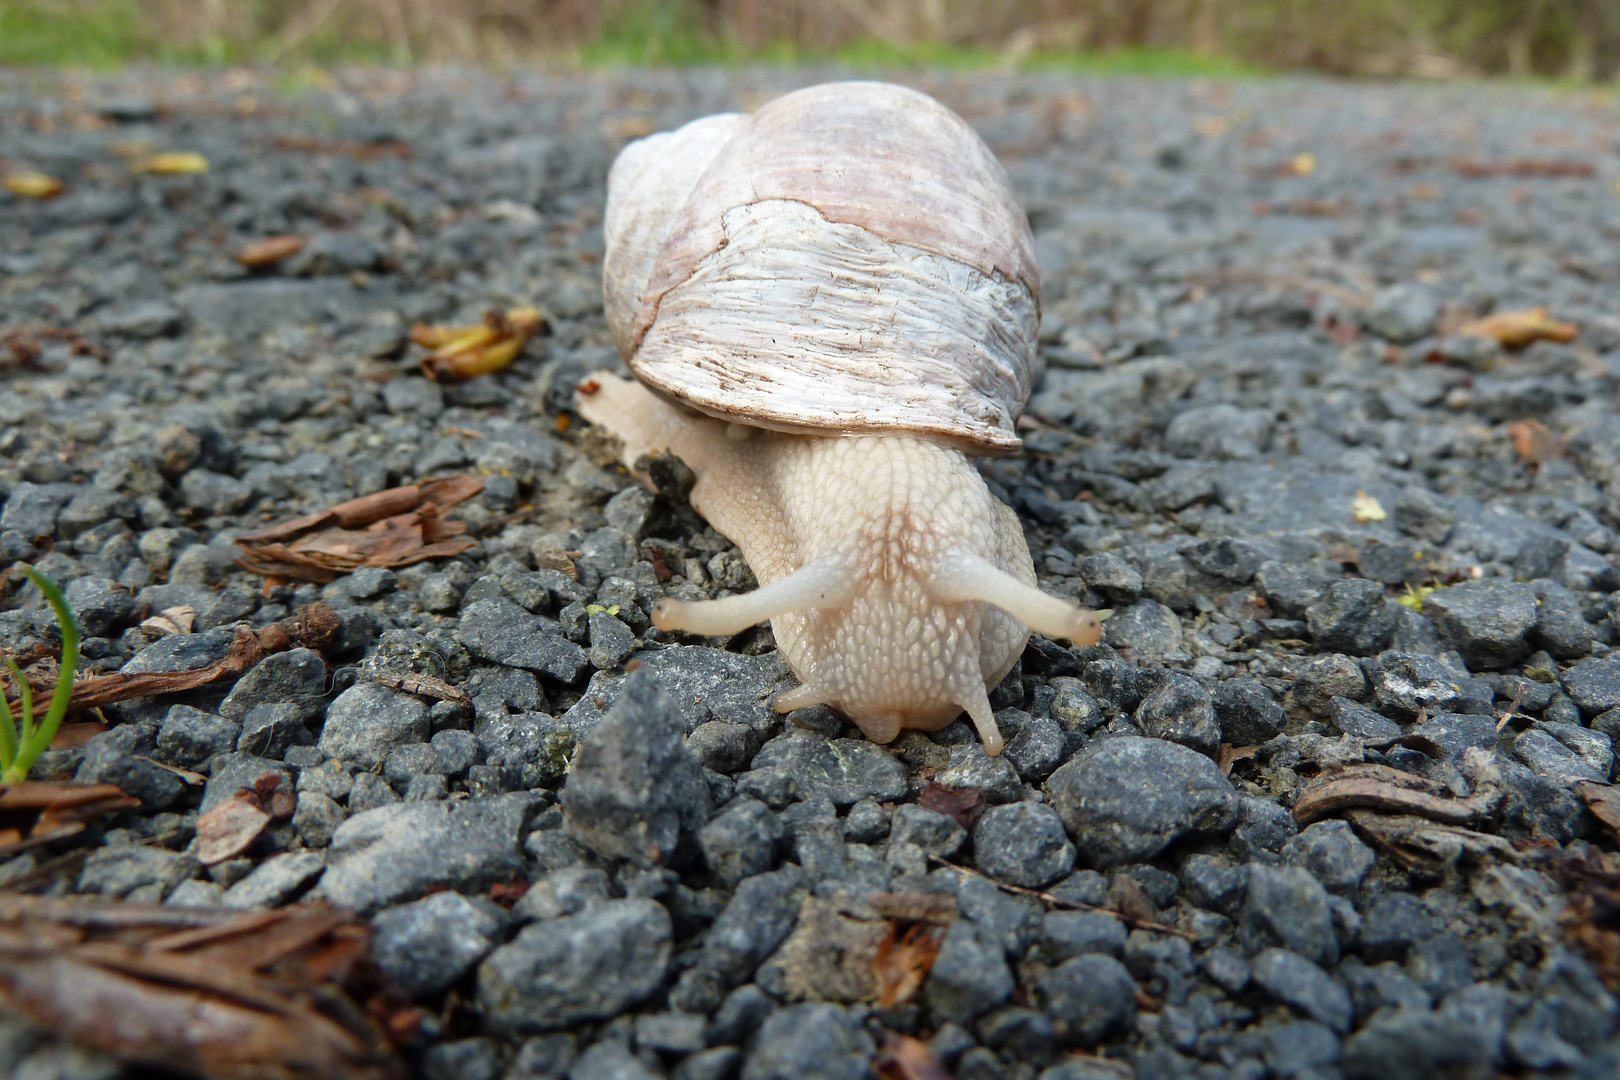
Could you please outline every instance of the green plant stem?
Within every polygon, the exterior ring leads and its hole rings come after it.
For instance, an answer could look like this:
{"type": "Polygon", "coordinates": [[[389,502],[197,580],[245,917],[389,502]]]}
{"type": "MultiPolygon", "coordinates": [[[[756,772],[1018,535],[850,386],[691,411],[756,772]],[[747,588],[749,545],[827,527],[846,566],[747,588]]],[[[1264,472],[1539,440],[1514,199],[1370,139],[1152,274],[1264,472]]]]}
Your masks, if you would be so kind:
{"type": "Polygon", "coordinates": [[[0,778],[0,782],[13,783],[24,780],[31,766],[49,746],[65,717],[72,693],[79,656],[80,630],[75,616],[55,582],[32,567],[22,566],[23,572],[42,592],[57,618],[63,642],[58,679],[44,720],[35,728],[33,724],[33,708],[27,682],[12,663],[12,668],[18,680],[24,715],[16,743],[15,755],[0,778]]]}

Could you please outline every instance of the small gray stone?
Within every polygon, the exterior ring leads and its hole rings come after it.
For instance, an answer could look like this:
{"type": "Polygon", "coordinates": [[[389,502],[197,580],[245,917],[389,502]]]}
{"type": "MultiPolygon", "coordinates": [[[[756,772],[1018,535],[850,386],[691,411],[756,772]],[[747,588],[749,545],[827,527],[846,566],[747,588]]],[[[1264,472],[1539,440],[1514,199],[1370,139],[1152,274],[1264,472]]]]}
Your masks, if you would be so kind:
{"type": "Polygon", "coordinates": [[[1358,838],[1348,821],[1333,819],[1312,824],[1284,844],[1281,854],[1285,863],[1300,866],[1307,870],[1330,891],[1353,896],[1366,874],[1376,862],[1375,852],[1358,838]]]}
{"type": "Polygon", "coordinates": [[[137,889],[155,886],[159,899],[197,871],[198,865],[195,859],[186,854],[149,846],[123,845],[96,848],[88,855],[78,880],[78,891],[120,898],[126,897],[137,889]]]}
{"type": "Polygon", "coordinates": [[[236,513],[246,508],[255,496],[252,487],[246,483],[233,477],[200,468],[194,468],[187,472],[180,482],[181,494],[187,506],[212,516],[236,513]]]}
{"type": "Polygon", "coordinates": [[[591,662],[585,651],[561,636],[541,618],[531,615],[515,603],[503,597],[475,601],[464,607],[455,634],[456,640],[475,656],[491,662],[538,672],[564,683],[573,683],[591,662]]]}
{"type": "Polygon", "coordinates": [[[63,590],[64,597],[78,620],[82,634],[87,637],[107,637],[113,629],[127,622],[134,609],[135,599],[126,588],[106,578],[88,576],[69,581],[63,590]]]}
{"type": "Polygon", "coordinates": [[[743,1068],[742,1080],[868,1080],[872,1075],[871,1059],[876,1051],[873,1042],[856,1018],[839,1006],[831,1003],[809,1003],[785,1008],[770,1015],[760,1028],[752,1050],[743,1068]]]}
{"type": "Polygon", "coordinates": [[[897,807],[891,819],[890,844],[914,844],[926,854],[947,858],[953,857],[967,839],[967,831],[953,819],[941,813],[912,804],[897,807]]]}
{"type": "Polygon", "coordinates": [[[1233,746],[1257,746],[1281,733],[1286,722],[1286,714],[1267,688],[1257,680],[1244,678],[1222,681],[1211,695],[1221,740],[1233,746]]]}
{"type": "Polygon", "coordinates": [[[157,753],[165,762],[187,768],[193,768],[206,762],[216,754],[230,753],[234,748],[241,727],[238,723],[187,705],[176,705],[171,707],[159,727],[155,745],[157,753]]]}
{"type": "Polygon", "coordinates": [[[530,924],[511,942],[495,950],[478,968],[478,1004],[487,1020],[499,1029],[518,1032],[537,1032],[562,1029],[584,1022],[608,1019],[651,997],[661,987],[670,957],[672,933],[669,914],[661,904],[645,899],[610,900],[579,914],[530,924]]]}
{"type": "Polygon", "coordinates": [[[763,793],[758,796],[771,803],[764,793],[780,788],[789,800],[808,799],[824,795],[840,808],[869,797],[881,802],[899,799],[906,793],[906,768],[900,761],[866,740],[832,739],[793,729],[765,743],[752,762],[752,771],[739,776],[739,790],[763,793]]]}
{"type": "Polygon", "coordinates": [[[1338,732],[1371,741],[1382,742],[1397,739],[1404,733],[1399,724],[1356,702],[1343,697],[1334,696],[1329,703],[1328,716],[1331,724],[1338,732]]]}
{"type": "Polygon", "coordinates": [[[1144,698],[1133,716],[1133,721],[1143,734],[1181,744],[1207,755],[1213,755],[1221,743],[1221,729],[1216,720],[1214,705],[1210,695],[1195,679],[1173,672],[1158,688],[1144,698]]]}
{"type": "Polygon", "coordinates": [[[308,848],[323,848],[328,846],[335,831],[347,817],[346,811],[328,796],[318,791],[299,791],[292,821],[293,828],[308,848]]]}
{"type": "Polygon", "coordinates": [[[1432,291],[1426,285],[1403,283],[1384,288],[1374,298],[1366,313],[1367,326],[1381,336],[1395,343],[1404,344],[1424,337],[1432,332],[1439,315],[1438,303],[1432,291]]]}
{"type": "Polygon", "coordinates": [[[304,708],[292,701],[254,706],[244,718],[236,748],[241,752],[274,759],[280,759],[291,746],[314,746],[315,739],[303,722],[304,708]]]}
{"type": "Polygon", "coordinates": [[[687,738],[687,747],[704,767],[728,775],[745,769],[758,749],[759,741],[752,729],[743,725],[721,721],[711,721],[699,725],[687,738]]]}
{"type": "Polygon", "coordinates": [[[392,748],[403,744],[427,742],[432,732],[427,706],[417,698],[370,682],[358,682],[340,695],[330,706],[318,745],[330,757],[352,763],[364,769],[374,769],[381,766],[392,748]]]}
{"type": "Polygon", "coordinates": [[[199,807],[199,813],[205,813],[221,802],[233,797],[242,788],[254,787],[268,776],[276,777],[276,790],[292,792],[295,788],[293,771],[282,763],[242,753],[231,753],[215,757],[210,763],[209,776],[199,807]]]}
{"type": "Polygon", "coordinates": [[[609,880],[603,871],[582,866],[569,866],[554,870],[532,883],[529,889],[512,909],[513,919],[528,921],[556,918],[584,911],[609,900],[609,880]]]}
{"type": "Polygon", "coordinates": [[[1372,683],[1373,693],[1380,709],[1403,718],[1415,717],[1420,711],[1431,713],[1452,709],[1459,698],[1458,686],[1459,674],[1434,656],[1389,651],[1379,655],[1372,683]]]}
{"type": "Polygon", "coordinates": [[[351,816],[333,834],[322,890],[329,900],[366,913],[416,897],[432,885],[479,890],[520,873],[524,865],[518,839],[536,804],[535,798],[524,793],[450,802],[415,802],[384,806],[351,816]]]}
{"type": "Polygon", "coordinates": [[[315,882],[325,869],[325,854],[318,851],[280,853],[258,866],[249,874],[226,890],[222,903],[225,907],[243,909],[277,907],[289,902],[315,882]]]}
{"type": "Polygon", "coordinates": [[[1513,756],[1535,773],[1565,787],[1583,780],[1606,784],[1610,778],[1607,771],[1600,772],[1584,758],[1545,730],[1531,729],[1520,734],[1513,743],[1513,756]]]}
{"type": "Polygon", "coordinates": [[[1182,641],[1181,622],[1170,608],[1152,599],[1143,599],[1114,613],[1104,624],[1104,641],[1115,649],[1126,650],[1137,664],[1161,661],[1180,649],[1182,641]]]}
{"type": "Polygon", "coordinates": [[[746,797],[738,797],[724,811],[702,828],[699,839],[706,864],[720,879],[733,886],[744,878],[769,871],[774,864],[776,852],[784,840],[785,830],[781,822],[762,802],[746,797]]]}
{"type": "Polygon", "coordinates": [[[1496,670],[1510,665],[1524,653],[1526,635],[1536,623],[1538,614],[1535,596],[1528,587],[1514,582],[1487,579],[1465,582],[1435,591],[1424,598],[1423,611],[1435,623],[1442,645],[1457,650],[1470,670],[1496,670]]]}
{"type": "Polygon", "coordinates": [[[1107,955],[1117,959],[1123,955],[1128,935],[1124,923],[1112,912],[1098,911],[1055,910],[1045,913],[1040,944],[1042,957],[1048,966],[1054,966],[1076,956],[1092,953],[1107,955]]]}
{"type": "Polygon", "coordinates": [[[635,635],[629,626],[605,611],[599,611],[589,614],[590,663],[598,669],[611,670],[618,668],[635,651],[635,635]]]}
{"type": "Polygon", "coordinates": [[[974,828],[975,860],[980,871],[999,880],[1024,887],[1039,888],[1068,875],[1073,869],[1076,854],[1074,846],[1069,842],[1057,813],[1049,806],[1032,802],[1020,802],[990,808],[974,828]]]}
{"type": "Polygon", "coordinates": [[[1560,680],[1566,692],[1586,716],[1596,716],[1620,706],[1620,658],[1603,658],[1585,660],[1563,672],[1560,680]]]}
{"type": "Polygon", "coordinates": [[[1000,942],[992,940],[970,921],[960,918],[952,923],[923,987],[923,993],[931,1009],[938,1015],[961,1024],[967,1024],[1008,999],[1015,985],[1000,942]]]}
{"type": "Polygon", "coordinates": [[[1319,646],[1325,649],[1357,655],[1370,655],[1385,647],[1394,633],[1398,619],[1396,604],[1386,599],[1382,585],[1377,582],[1358,578],[1341,580],[1332,584],[1322,597],[1307,607],[1305,617],[1310,634],[1319,646]]]}
{"type": "Polygon", "coordinates": [[[713,810],[702,768],[684,745],[685,720],[652,673],[639,669],[627,679],[612,709],[592,730],[573,757],[561,798],[567,834],[602,856],[627,859],[642,867],[658,866],[673,856],[680,843],[692,843],[713,810]]]}
{"type": "Polygon", "coordinates": [[[1149,860],[1174,841],[1185,836],[1214,835],[1230,829],[1237,821],[1239,797],[1211,759],[1190,749],[1157,739],[1123,736],[1100,741],[1053,774],[1047,785],[1053,806],[1075,840],[1076,849],[1085,860],[1100,868],[1149,860]]]}
{"type": "Polygon", "coordinates": [[[1243,943],[1253,953],[1272,945],[1289,949],[1313,963],[1335,964],[1340,954],[1331,905],[1326,890],[1307,870],[1292,866],[1272,866],[1251,862],[1246,902],[1242,910],[1240,927],[1243,943]]]}
{"type": "Polygon", "coordinates": [[[1053,1017],[1057,1037],[1066,1045],[1090,1046],[1128,1029],[1136,1015],[1136,983],[1123,963],[1109,956],[1089,953],[1072,958],[1040,975],[1039,988],[1046,1012],[1053,1017]]]}
{"type": "Polygon", "coordinates": [[[432,998],[451,986],[493,949],[506,925],[506,915],[487,901],[469,899],[456,892],[444,891],[377,913],[372,922],[371,956],[407,995],[418,1001],[432,998]]]}
{"type": "Polygon", "coordinates": [[[1353,1015],[1349,993],[1313,962],[1296,953],[1280,947],[1262,950],[1252,961],[1253,980],[1274,997],[1343,1035],[1349,1031],[1353,1015]]]}

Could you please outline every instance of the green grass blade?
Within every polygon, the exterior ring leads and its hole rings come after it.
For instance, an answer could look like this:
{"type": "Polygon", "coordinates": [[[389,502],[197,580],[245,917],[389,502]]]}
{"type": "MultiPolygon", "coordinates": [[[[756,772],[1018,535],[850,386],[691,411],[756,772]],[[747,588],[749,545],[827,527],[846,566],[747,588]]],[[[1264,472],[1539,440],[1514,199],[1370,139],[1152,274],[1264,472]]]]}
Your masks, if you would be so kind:
{"type": "MultiPolygon", "coordinates": [[[[33,763],[49,746],[66,714],[71,697],[78,662],[81,636],[76,617],[55,582],[32,567],[23,566],[22,570],[41,591],[55,614],[59,624],[63,645],[58,679],[45,717],[36,730],[26,733],[20,741],[16,757],[6,771],[3,779],[14,782],[24,779],[33,763]]],[[[25,710],[31,713],[31,702],[25,702],[25,710]]]]}
{"type": "MultiPolygon", "coordinates": [[[[19,688],[21,720],[16,722],[16,738],[19,748],[32,731],[34,714],[31,687],[13,658],[7,656],[6,661],[19,688]]],[[[9,717],[9,703],[7,703],[7,712],[9,717]]]]}
{"type": "MultiPolygon", "coordinates": [[[[15,719],[3,687],[0,687],[0,709],[4,714],[4,722],[0,724],[0,774],[4,773],[13,763],[17,754],[19,738],[15,719]]],[[[26,686],[19,669],[12,657],[6,656],[6,662],[19,686],[26,686]]]]}

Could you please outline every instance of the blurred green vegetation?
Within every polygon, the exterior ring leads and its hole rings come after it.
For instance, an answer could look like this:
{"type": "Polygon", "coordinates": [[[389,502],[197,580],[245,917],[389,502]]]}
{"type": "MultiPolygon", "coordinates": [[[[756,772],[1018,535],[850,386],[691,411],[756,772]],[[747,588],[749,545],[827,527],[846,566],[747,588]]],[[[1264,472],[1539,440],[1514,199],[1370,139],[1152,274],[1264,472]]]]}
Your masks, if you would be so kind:
{"type": "Polygon", "coordinates": [[[1314,70],[1346,74],[1444,76],[1542,76],[1590,83],[1620,76],[1620,0],[686,0],[0,0],[0,64],[101,67],[134,61],[217,64],[470,62],[499,65],[534,61],[601,66],[775,63],[830,63],[856,67],[1020,67],[1169,75],[1239,75],[1264,70],[1314,70]]]}

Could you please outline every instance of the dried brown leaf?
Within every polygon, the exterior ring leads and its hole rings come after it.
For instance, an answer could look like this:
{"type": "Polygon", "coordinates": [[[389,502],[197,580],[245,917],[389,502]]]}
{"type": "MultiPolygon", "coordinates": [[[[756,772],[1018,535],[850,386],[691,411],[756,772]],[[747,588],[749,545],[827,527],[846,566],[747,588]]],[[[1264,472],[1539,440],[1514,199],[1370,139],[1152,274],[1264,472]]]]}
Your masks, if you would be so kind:
{"type": "Polygon", "coordinates": [[[1596,175],[1596,167],[1590,162],[1568,159],[1550,159],[1516,158],[1490,162],[1465,159],[1452,159],[1450,163],[1454,171],[1467,178],[1518,177],[1591,177],[1596,175]]]}
{"type": "Polygon", "coordinates": [[[272,819],[257,793],[244,789],[200,815],[196,822],[197,843],[196,857],[203,866],[211,866],[242,854],[254,843],[272,819]]]}
{"type": "Polygon", "coordinates": [[[0,858],[5,856],[77,834],[91,821],[107,814],[139,805],[139,799],[128,796],[115,786],[108,784],[85,784],[63,781],[23,781],[0,787],[0,858]]]}
{"type": "Polygon", "coordinates": [[[918,801],[922,807],[952,818],[967,831],[971,833],[979,817],[988,809],[982,790],[975,788],[955,788],[930,782],[920,793],[918,801]]]}
{"type": "Polygon", "coordinates": [[[326,583],[362,566],[395,567],[459,553],[474,545],[463,522],[444,519],[444,512],[481,491],[484,483],[476,477],[455,475],[391,489],[333,506],[327,510],[236,537],[243,552],[236,563],[257,574],[326,583]]]}
{"type": "Polygon", "coordinates": [[[1563,441],[1543,423],[1534,419],[1524,419],[1509,424],[1507,430],[1519,460],[1526,465],[1537,467],[1549,461],[1559,458],[1563,455],[1563,441]]]}
{"type": "Polygon", "coordinates": [[[1499,312],[1467,323],[1457,329],[1456,334],[1493,338],[1507,348],[1520,348],[1542,339],[1563,343],[1571,341],[1579,334],[1579,328],[1576,324],[1552,319],[1546,306],[1499,312]]]}
{"type": "Polygon", "coordinates": [[[915,923],[903,932],[899,930],[899,920],[891,919],[889,931],[879,946],[874,962],[874,972],[880,1007],[891,1008],[910,1000],[927,976],[942,945],[946,932],[945,928],[927,923],[915,923]]]}
{"type": "Polygon", "coordinates": [[[927,1043],[910,1036],[891,1031],[887,1033],[885,1043],[876,1062],[877,1075],[883,1080],[951,1080],[951,1075],[942,1064],[927,1043]]]}
{"type": "Polygon", "coordinates": [[[249,268],[260,268],[278,263],[296,254],[306,246],[308,237],[298,234],[282,234],[262,238],[244,245],[237,253],[236,260],[242,265],[249,268]]]}
{"type": "Polygon", "coordinates": [[[1591,781],[1578,781],[1574,786],[1576,792],[1586,804],[1588,810],[1620,840],[1620,788],[1591,781]]]}
{"type": "Polygon", "coordinates": [[[869,895],[868,902],[881,917],[903,921],[926,922],[947,927],[956,917],[958,907],[956,897],[948,894],[877,892],[869,895]]]}

